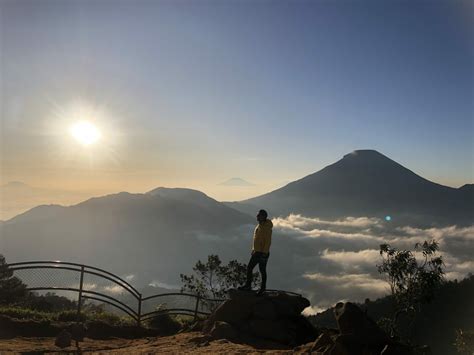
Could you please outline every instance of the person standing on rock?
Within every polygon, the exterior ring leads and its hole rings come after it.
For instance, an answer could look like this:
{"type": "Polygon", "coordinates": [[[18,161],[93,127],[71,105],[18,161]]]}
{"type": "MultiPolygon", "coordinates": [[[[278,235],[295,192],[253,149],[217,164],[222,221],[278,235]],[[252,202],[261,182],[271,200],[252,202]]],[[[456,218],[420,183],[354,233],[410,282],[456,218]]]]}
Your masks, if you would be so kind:
{"type": "Polygon", "coordinates": [[[258,263],[261,278],[261,287],[257,294],[264,294],[266,287],[266,282],[267,278],[266,267],[270,253],[269,254],[270,244],[271,246],[272,229],[273,225],[270,219],[268,219],[268,215],[266,211],[262,209],[258,213],[256,217],[258,222],[258,224],[255,229],[253,239],[253,245],[251,257],[247,267],[247,278],[244,286],[239,287],[240,290],[251,290],[252,278],[253,270],[258,263]]]}

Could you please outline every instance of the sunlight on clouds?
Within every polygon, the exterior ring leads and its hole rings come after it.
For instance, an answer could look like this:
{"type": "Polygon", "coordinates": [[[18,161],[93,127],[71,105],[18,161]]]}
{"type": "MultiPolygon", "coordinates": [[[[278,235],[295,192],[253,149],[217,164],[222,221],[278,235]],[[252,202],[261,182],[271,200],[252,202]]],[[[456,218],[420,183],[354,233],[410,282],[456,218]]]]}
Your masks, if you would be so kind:
{"type": "Polygon", "coordinates": [[[324,220],[317,218],[304,217],[304,216],[297,214],[291,214],[285,218],[276,218],[275,221],[283,226],[287,224],[291,225],[295,228],[304,229],[316,229],[321,226],[341,226],[348,227],[365,228],[378,225],[381,223],[381,220],[377,218],[361,217],[346,217],[345,219],[333,220],[324,220]]]}
{"type": "MultiPolygon", "coordinates": [[[[409,226],[391,228],[383,221],[367,217],[355,218],[350,217],[334,221],[328,221],[318,218],[312,218],[294,214],[287,217],[273,219],[274,227],[275,243],[284,243],[285,248],[290,248],[287,252],[293,255],[292,271],[296,280],[301,275],[306,282],[299,292],[308,296],[315,308],[306,312],[315,312],[330,306],[342,298],[347,298],[353,301],[362,301],[366,298],[379,297],[389,293],[388,285],[378,272],[376,265],[382,261],[379,252],[379,245],[386,242],[399,249],[413,250],[415,243],[434,239],[438,241],[440,246],[439,254],[443,256],[446,268],[446,276],[448,280],[456,279],[461,280],[474,270],[474,263],[472,259],[474,232],[474,226],[464,227],[453,226],[436,228],[416,228],[409,226]]],[[[423,256],[417,253],[418,258],[423,256]]]]}
{"type": "Polygon", "coordinates": [[[326,249],[320,255],[321,259],[330,260],[341,265],[345,268],[354,268],[358,269],[362,265],[367,267],[373,267],[381,258],[379,251],[374,249],[369,249],[357,251],[348,251],[350,252],[342,251],[331,251],[326,249]]]}
{"type": "Polygon", "coordinates": [[[377,293],[381,295],[389,293],[389,288],[386,281],[374,278],[369,274],[350,274],[330,275],[326,275],[319,273],[305,273],[302,277],[315,281],[329,285],[336,289],[343,289],[348,290],[356,288],[371,292],[372,293],[377,293]]]}

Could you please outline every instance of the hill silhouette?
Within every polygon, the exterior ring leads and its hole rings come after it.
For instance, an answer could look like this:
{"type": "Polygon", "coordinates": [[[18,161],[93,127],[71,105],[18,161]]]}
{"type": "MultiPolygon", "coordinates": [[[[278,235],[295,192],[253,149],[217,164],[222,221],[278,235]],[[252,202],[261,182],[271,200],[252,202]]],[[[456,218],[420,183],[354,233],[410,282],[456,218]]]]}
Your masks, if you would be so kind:
{"type": "Polygon", "coordinates": [[[331,218],[347,216],[372,216],[383,218],[387,215],[394,217],[394,223],[413,224],[429,224],[433,223],[448,224],[471,224],[474,213],[474,201],[471,186],[467,185],[459,189],[448,187],[429,181],[375,150],[355,150],[336,162],[315,173],[302,178],[272,192],[236,203],[229,203],[230,206],[245,212],[252,212],[262,206],[266,207],[275,215],[285,216],[291,213],[331,218]]]}

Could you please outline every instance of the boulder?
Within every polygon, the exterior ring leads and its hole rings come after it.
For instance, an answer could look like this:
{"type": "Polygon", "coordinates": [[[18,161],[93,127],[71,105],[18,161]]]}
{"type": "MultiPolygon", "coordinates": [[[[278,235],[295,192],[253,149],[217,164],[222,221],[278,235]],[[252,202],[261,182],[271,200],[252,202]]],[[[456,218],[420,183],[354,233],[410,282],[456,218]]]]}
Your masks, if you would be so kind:
{"type": "Polygon", "coordinates": [[[213,326],[209,333],[210,336],[215,339],[226,339],[231,341],[235,341],[239,338],[238,333],[230,324],[222,321],[216,321],[213,325],[213,326]]]}
{"type": "Polygon", "coordinates": [[[71,334],[72,339],[78,342],[80,342],[84,341],[84,337],[86,336],[87,328],[81,323],[74,323],[69,327],[69,331],[71,334]]]}
{"type": "Polygon", "coordinates": [[[64,348],[71,346],[71,335],[68,331],[64,330],[57,335],[57,336],[55,340],[55,344],[57,347],[64,348]]]}
{"type": "Polygon", "coordinates": [[[300,315],[302,311],[306,308],[310,306],[309,300],[301,296],[292,295],[281,292],[274,292],[265,296],[275,305],[277,313],[281,316],[287,316],[300,315]]]}
{"type": "Polygon", "coordinates": [[[389,343],[390,339],[384,331],[356,305],[349,302],[345,303],[339,302],[334,309],[334,314],[341,334],[350,334],[358,339],[359,343],[374,346],[380,346],[379,352],[382,350],[384,345],[389,343]]]}
{"type": "Polygon", "coordinates": [[[264,302],[259,302],[254,305],[253,311],[253,315],[255,318],[273,320],[277,319],[277,315],[278,316],[276,311],[275,306],[272,302],[268,302],[262,301],[264,302]]]}
{"type": "Polygon", "coordinates": [[[203,331],[208,334],[219,334],[215,336],[238,342],[245,342],[248,337],[271,341],[281,344],[294,346],[314,341],[319,333],[305,317],[300,314],[310,304],[308,300],[298,295],[292,295],[279,291],[267,292],[259,297],[254,292],[231,290],[229,293],[230,298],[221,304],[209,317],[204,324],[203,331]],[[232,330],[236,333],[228,336],[232,330]],[[225,336],[220,333],[221,331],[227,334],[225,336]],[[221,324],[224,321],[226,325],[221,324]]]}
{"type": "Polygon", "coordinates": [[[323,353],[334,345],[334,342],[329,335],[325,332],[324,332],[319,335],[319,336],[315,341],[310,349],[311,352],[323,352],[323,353]]]}
{"type": "Polygon", "coordinates": [[[254,319],[250,321],[250,330],[252,334],[258,337],[272,340],[281,343],[286,344],[290,344],[295,337],[294,332],[289,331],[284,321],[279,321],[260,319],[254,319]]]}

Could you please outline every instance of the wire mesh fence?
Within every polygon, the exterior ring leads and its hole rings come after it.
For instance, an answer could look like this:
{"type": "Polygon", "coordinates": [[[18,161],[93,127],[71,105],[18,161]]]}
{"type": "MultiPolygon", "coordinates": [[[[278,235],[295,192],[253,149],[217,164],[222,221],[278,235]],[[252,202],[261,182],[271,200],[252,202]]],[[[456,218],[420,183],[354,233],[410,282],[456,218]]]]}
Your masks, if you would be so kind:
{"type": "Polygon", "coordinates": [[[118,276],[99,268],[81,264],[57,261],[32,261],[28,262],[12,263],[7,266],[13,271],[13,275],[20,279],[26,285],[28,290],[35,291],[53,291],[57,294],[77,292],[78,318],[81,312],[81,308],[85,300],[107,304],[125,313],[136,321],[139,326],[142,321],[151,319],[164,313],[171,314],[182,314],[196,317],[210,314],[223,300],[206,299],[194,294],[178,293],[159,294],[145,297],[129,283],[118,276]]]}

